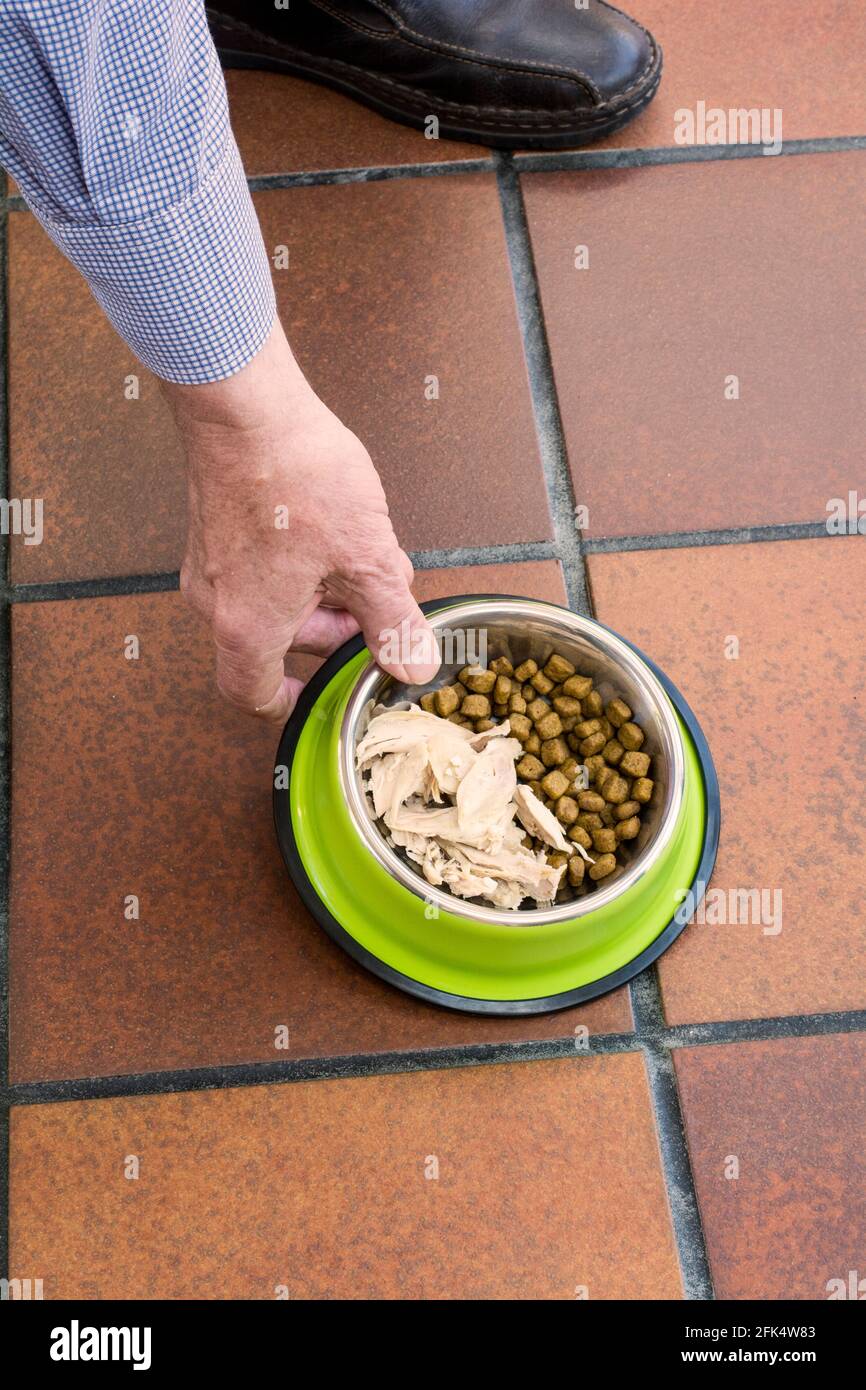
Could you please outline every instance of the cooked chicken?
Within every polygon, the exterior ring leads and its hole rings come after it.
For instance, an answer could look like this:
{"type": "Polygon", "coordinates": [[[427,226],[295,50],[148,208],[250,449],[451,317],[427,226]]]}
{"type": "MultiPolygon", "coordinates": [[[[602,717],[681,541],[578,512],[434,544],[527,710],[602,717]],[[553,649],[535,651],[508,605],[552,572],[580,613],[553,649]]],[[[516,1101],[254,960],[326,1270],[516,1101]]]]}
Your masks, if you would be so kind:
{"type": "Polygon", "coordinates": [[[575,848],[575,844],[566,838],[558,821],[549,809],[545,807],[529,787],[521,784],[516,789],[514,796],[518,818],[528,832],[540,838],[557,850],[570,854],[575,848]]]}
{"type": "Polygon", "coordinates": [[[522,753],[521,744],[515,739],[498,739],[485,746],[460,782],[456,792],[456,801],[461,837],[475,844],[486,830],[503,835],[508,824],[513,822],[512,801],[517,784],[515,761],[522,753]]]}

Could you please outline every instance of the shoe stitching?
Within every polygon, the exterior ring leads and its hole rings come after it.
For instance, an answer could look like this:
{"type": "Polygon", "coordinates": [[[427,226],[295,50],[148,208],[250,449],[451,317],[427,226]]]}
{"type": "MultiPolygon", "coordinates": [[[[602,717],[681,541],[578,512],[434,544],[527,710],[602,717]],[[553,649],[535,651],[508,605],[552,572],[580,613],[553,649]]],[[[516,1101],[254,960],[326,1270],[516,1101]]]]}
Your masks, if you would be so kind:
{"type": "MultiPolygon", "coordinates": [[[[508,122],[514,130],[538,131],[564,129],[578,129],[602,124],[608,115],[624,115],[643,104],[651,93],[648,87],[641,91],[633,102],[622,104],[622,97],[635,91],[640,84],[634,84],[619,96],[582,111],[565,113],[548,121],[549,111],[536,112],[533,108],[517,108],[474,105],[437,97],[406,85],[384,75],[371,79],[369,73],[345,61],[321,57],[268,38],[252,26],[215,10],[211,12],[224,30],[252,38],[271,49],[275,56],[294,55],[299,59],[312,59],[321,67],[350,75],[359,89],[373,95],[383,86],[392,89],[417,106],[419,113],[430,114],[431,105],[438,111],[445,108],[456,115],[470,114],[479,126],[489,126],[497,130],[501,124],[488,114],[526,117],[524,121],[508,122]]],[[[651,44],[652,56],[642,74],[643,80],[660,55],[660,51],[651,34],[646,31],[651,44]]],[[[652,86],[653,93],[658,84],[657,80],[652,86]]]]}

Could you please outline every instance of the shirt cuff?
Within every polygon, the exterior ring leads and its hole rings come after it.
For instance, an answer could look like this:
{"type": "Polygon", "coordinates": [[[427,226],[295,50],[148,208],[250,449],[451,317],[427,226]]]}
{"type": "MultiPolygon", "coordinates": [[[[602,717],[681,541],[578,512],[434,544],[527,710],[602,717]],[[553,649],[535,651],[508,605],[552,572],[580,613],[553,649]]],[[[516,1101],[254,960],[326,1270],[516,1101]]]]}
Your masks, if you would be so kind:
{"type": "Polygon", "coordinates": [[[151,218],[115,224],[59,224],[33,208],[52,240],[86,278],[94,295],[113,325],[143,363],[158,376],[176,383],[198,384],[220,380],[236,373],[258,353],[269,334],[275,318],[275,299],[269,263],[236,143],[230,139],[225,158],[191,197],[151,218]]]}

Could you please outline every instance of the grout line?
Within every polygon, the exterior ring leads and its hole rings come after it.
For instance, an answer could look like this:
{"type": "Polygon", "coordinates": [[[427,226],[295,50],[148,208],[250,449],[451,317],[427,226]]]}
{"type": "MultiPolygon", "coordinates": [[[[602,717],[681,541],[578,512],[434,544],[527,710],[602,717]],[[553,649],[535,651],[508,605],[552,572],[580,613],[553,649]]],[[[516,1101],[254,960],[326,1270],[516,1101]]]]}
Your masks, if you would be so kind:
{"type": "Polygon", "coordinates": [[[866,1031],[866,1010],[667,1026],[660,1023],[661,1013],[656,973],[653,967],[631,982],[632,1000],[638,1031],[590,1035],[584,1047],[577,1048],[573,1032],[558,1038],[449,1046],[437,1048],[291,1059],[52,1080],[16,1082],[7,1086],[6,1103],[17,1106],[88,1101],[119,1097],[155,1096],[186,1092],[333,1079],[355,1079],[390,1074],[570,1058],[581,1059],[614,1053],[687,1049],[755,1042],[779,1042],[790,1038],[838,1036],[866,1031]]]}
{"type": "Polygon", "coordinates": [[[575,514],[575,501],[567,458],[529,233],[520,186],[512,164],[506,156],[498,160],[498,184],[507,246],[528,374],[540,454],[554,529],[555,546],[562,565],[569,605],[573,611],[585,614],[590,612],[585,569],[575,514]]]}
{"type": "Polygon", "coordinates": [[[509,564],[545,560],[558,559],[557,549],[553,542],[544,540],[509,543],[477,548],[472,547],[409,552],[411,560],[417,571],[454,568],[465,566],[483,566],[497,564],[509,564]]]}
{"type": "Polygon", "coordinates": [[[287,188],[376,182],[380,181],[495,172],[496,165],[492,156],[472,159],[389,166],[374,166],[316,171],[300,171],[248,177],[247,182],[251,192],[269,191],[287,188]]]}
{"type": "Polygon", "coordinates": [[[723,545],[798,540],[817,538],[834,538],[828,530],[826,521],[771,524],[750,527],[689,531],[630,536],[585,538],[582,545],[585,554],[624,552],[692,547],[709,547],[723,545]]]}
{"type": "Polygon", "coordinates": [[[12,586],[10,590],[10,600],[15,603],[43,602],[170,591],[179,589],[179,571],[136,575],[100,577],[88,579],[59,580],[42,583],[30,583],[12,586]]]}
{"type": "MultiPolygon", "coordinates": [[[[9,541],[6,535],[0,537],[0,1083],[4,1092],[0,1120],[0,1278],[8,1278],[9,1234],[9,1119],[7,1096],[9,1059],[8,1043],[9,1035],[9,882],[11,819],[11,678],[10,613],[8,586],[9,541]]],[[[9,498],[7,339],[8,322],[7,301],[7,210],[3,205],[0,209],[0,497],[9,498]]]]}
{"type": "MultiPolygon", "coordinates": [[[[776,158],[763,155],[763,147],[758,144],[730,144],[717,146],[701,145],[627,149],[577,150],[561,152],[514,152],[514,165],[519,172],[560,172],[576,170],[635,168],[652,166],[726,161],[755,158],[776,158]]],[[[841,136],[783,142],[779,156],[812,155],[866,149],[866,136],[841,136]]]]}

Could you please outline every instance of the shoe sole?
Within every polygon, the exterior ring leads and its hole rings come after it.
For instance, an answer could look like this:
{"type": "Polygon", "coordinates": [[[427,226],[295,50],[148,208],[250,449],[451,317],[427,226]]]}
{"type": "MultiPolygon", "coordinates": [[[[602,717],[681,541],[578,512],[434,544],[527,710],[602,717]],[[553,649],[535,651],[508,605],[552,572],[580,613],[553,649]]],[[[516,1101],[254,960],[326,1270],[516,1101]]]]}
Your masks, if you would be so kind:
{"type": "Polygon", "coordinates": [[[356,81],[349,65],[314,57],[271,40],[210,10],[208,14],[217,51],[224,68],[275,71],[307,79],[340,91],[397,123],[423,130],[432,114],[439,119],[439,137],[497,148],[528,150],[553,150],[580,147],[618,130],[642,112],[654,96],[661,78],[662,52],[653,40],[653,61],[639,85],[630,91],[628,103],[606,103],[603,110],[556,121],[556,130],[540,130],[537,122],[497,122],[493,129],[473,124],[471,116],[455,113],[453,119],[428,110],[416,114],[388,99],[384,92],[372,90],[356,81]],[[272,52],[261,52],[262,43],[271,46],[272,52]]]}

